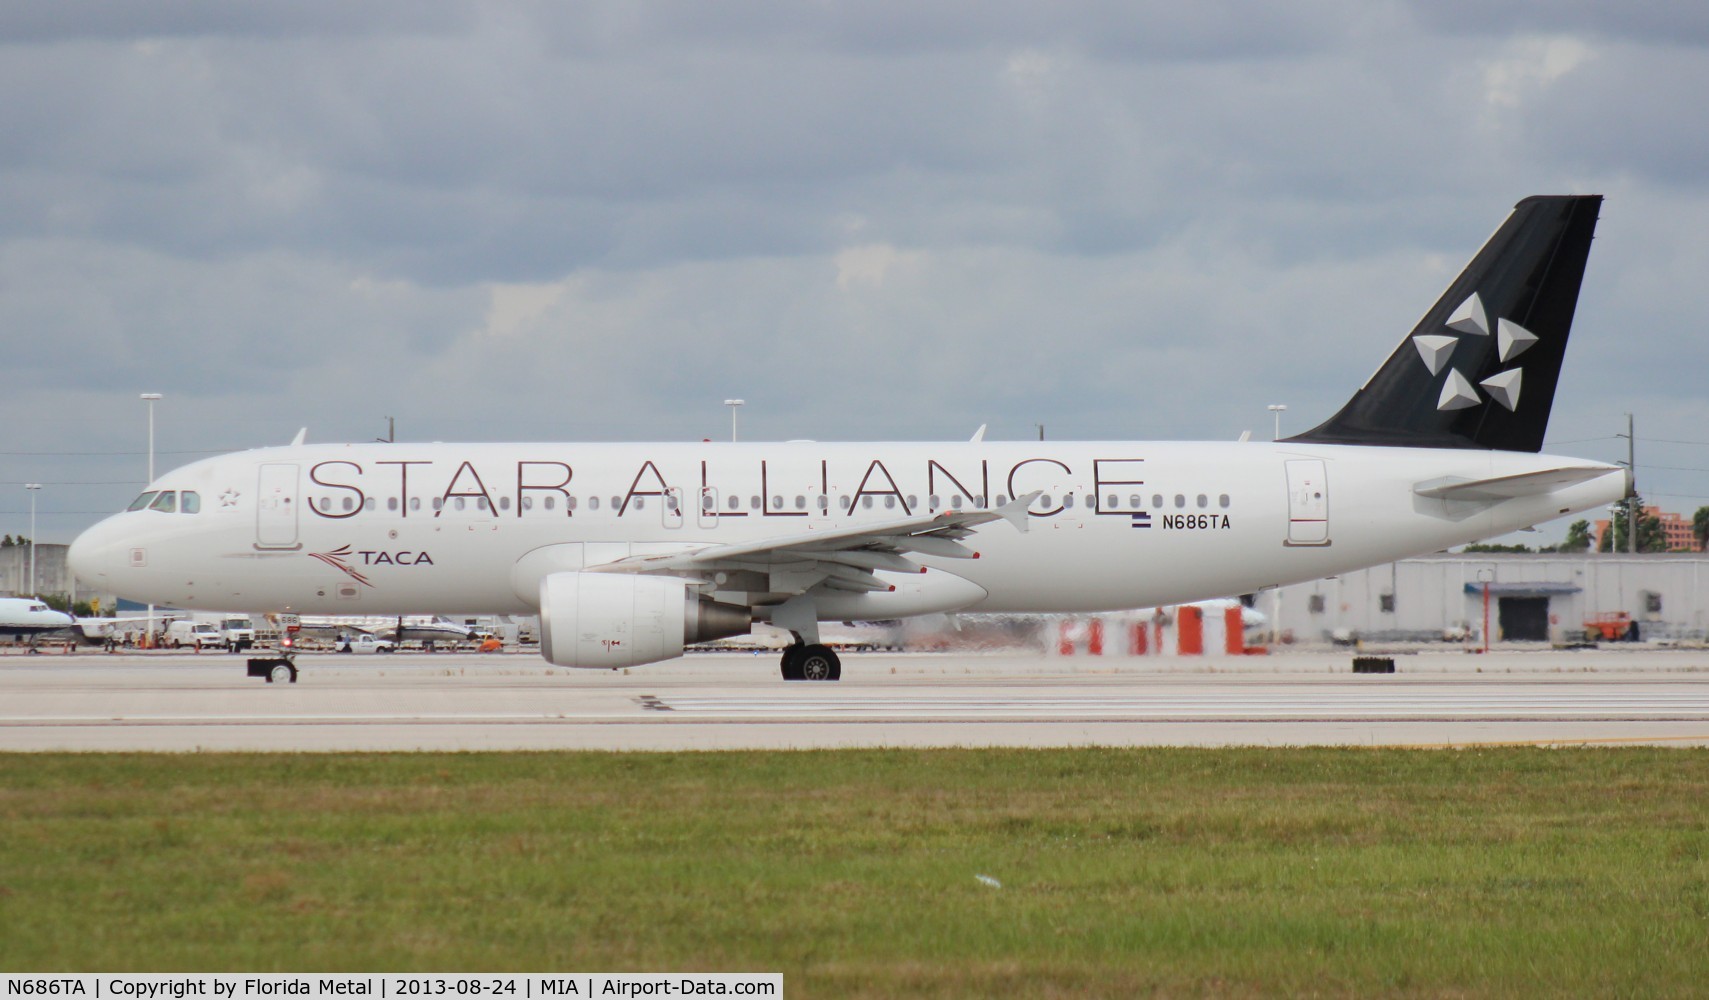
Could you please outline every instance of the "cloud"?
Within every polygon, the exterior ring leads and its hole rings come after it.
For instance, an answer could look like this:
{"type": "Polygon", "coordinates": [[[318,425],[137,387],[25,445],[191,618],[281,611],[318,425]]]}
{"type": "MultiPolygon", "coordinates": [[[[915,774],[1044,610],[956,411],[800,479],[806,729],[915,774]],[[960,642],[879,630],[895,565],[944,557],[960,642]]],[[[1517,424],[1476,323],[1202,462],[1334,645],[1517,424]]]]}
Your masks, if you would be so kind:
{"type": "MultiPolygon", "coordinates": [[[[726,396],[749,399],[742,423],[760,438],[959,438],[988,421],[995,436],[1174,437],[1227,437],[1267,424],[1266,403],[1285,402],[1299,426],[1332,412],[1388,353],[1514,202],[1536,191],[1598,191],[1608,196],[1554,425],[1562,439],[1598,436],[1629,410],[1700,421],[1699,275],[1709,263],[1709,138],[1690,126],[1709,81],[1704,14],[1677,4],[1398,3],[1315,0],[1289,5],[1138,3],[698,3],[105,3],[19,1],[0,10],[0,315],[15,373],[0,418],[51,452],[119,451],[135,445],[138,391],[163,391],[162,430],[183,451],[284,441],[306,422],[314,439],[374,437],[394,415],[403,437],[624,439],[722,436],[726,396]]],[[[15,474],[110,480],[98,455],[15,474]]]]}

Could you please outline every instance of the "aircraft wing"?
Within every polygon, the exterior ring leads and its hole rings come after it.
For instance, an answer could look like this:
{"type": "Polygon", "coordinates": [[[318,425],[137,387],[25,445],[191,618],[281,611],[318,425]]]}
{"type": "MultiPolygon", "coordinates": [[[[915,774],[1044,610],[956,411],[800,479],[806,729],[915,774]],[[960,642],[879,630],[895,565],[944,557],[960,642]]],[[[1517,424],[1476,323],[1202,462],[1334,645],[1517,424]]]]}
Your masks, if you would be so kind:
{"type": "Polygon", "coordinates": [[[848,527],[797,533],[754,542],[709,546],[688,551],[638,555],[586,568],[588,572],[621,573],[652,573],[699,576],[720,572],[758,571],[770,575],[772,593],[798,594],[821,584],[831,589],[857,592],[895,589],[875,576],[876,571],[920,573],[926,570],[908,555],[977,559],[980,553],[963,543],[981,525],[1005,519],[1022,531],[1027,530],[1027,507],[1041,494],[1034,491],[993,510],[952,510],[848,527]]]}

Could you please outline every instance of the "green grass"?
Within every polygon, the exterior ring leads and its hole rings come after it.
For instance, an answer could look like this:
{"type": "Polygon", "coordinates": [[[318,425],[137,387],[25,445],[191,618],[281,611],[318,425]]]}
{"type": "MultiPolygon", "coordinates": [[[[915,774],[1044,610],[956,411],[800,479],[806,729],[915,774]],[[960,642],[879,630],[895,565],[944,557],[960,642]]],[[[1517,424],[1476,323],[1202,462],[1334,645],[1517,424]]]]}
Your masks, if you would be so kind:
{"type": "Polygon", "coordinates": [[[0,755],[0,970],[782,970],[789,996],[1445,995],[1703,995],[1709,992],[1709,751],[1644,749],[1431,751],[1134,749],[657,754],[159,755],[0,755]]]}

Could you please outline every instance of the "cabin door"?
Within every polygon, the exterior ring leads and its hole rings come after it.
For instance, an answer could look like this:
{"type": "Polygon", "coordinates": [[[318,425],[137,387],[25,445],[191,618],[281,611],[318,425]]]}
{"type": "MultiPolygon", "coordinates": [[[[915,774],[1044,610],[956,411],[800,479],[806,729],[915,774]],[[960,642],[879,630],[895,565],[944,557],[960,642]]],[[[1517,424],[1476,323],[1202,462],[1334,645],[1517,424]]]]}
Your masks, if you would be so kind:
{"type": "Polygon", "coordinates": [[[1320,546],[1329,544],[1327,480],[1325,462],[1321,460],[1289,460],[1285,463],[1288,494],[1289,519],[1287,545],[1302,546],[1320,546]]]}
{"type": "Polygon", "coordinates": [[[269,463],[260,466],[256,508],[257,514],[255,547],[259,549],[299,549],[297,499],[299,469],[297,465],[285,463],[269,463]]]}

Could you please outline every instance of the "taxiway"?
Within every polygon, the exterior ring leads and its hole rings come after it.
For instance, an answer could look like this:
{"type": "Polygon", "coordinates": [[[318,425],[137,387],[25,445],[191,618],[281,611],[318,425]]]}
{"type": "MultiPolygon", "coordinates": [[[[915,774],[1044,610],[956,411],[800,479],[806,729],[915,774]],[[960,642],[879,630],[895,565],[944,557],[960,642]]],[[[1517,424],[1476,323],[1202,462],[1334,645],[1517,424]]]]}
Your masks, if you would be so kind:
{"type": "Polygon", "coordinates": [[[1336,652],[1188,661],[985,655],[849,655],[840,684],[783,683],[770,657],[717,653],[623,672],[592,672],[553,667],[530,656],[303,656],[301,684],[276,686],[244,676],[243,657],[142,655],[0,656],[0,750],[161,751],[511,750],[536,749],[668,750],[910,746],[1233,745],[1468,745],[1486,743],[1645,743],[1709,745],[1709,651],[1532,652],[1481,656],[1429,651],[1398,658],[1393,675],[1352,675],[1349,654],[1336,652]]]}

